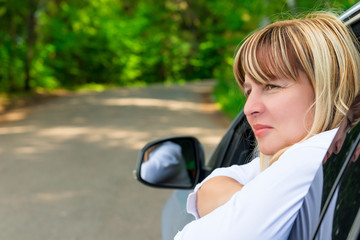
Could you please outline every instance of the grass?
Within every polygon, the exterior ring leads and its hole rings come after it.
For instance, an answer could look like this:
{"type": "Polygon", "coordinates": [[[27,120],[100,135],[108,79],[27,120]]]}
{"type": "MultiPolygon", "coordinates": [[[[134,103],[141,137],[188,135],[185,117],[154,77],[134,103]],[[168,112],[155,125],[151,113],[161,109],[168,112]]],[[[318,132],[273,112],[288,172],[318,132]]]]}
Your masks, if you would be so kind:
{"type": "Polygon", "coordinates": [[[8,93],[0,93],[0,114],[7,112],[7,111],[15,108],[24,107],[48,100],[48,99],[67,94],[69,91],[62,89],[58,89],[50,91],[48,91],[41,89],[37,89],[39,90],[34,90],[29,92],[21,91],[14,92],[8,93]]]}
{"type": "MultiPolygon", "coordinates": [[[[101,92],[111,88],[117,87],[112,85],[96,84],[86,84],[72,89],[57,89],[51,91],[39,88],[30,92],[0,93],[0,114],[1,114],[13,108],[21,107],[26,106],[55,97],[68,94],[70,92],[85,92],[90,91],[101,92]]],[[[224,113],[228,118],[233,119],[243,107],[246,100],[245,96],[242,93],[234,79],[230,79],[228,80],[218,80],[214,88],[213,92],[214,100],[219,107],[224,113]]],[[[142,84],[137,87],[144,87],[142,84]]],[[[167,85],[172,85],[168,81],[167,85]]],[[[180,82],[185,84],[185,82],[180,82]]]]}

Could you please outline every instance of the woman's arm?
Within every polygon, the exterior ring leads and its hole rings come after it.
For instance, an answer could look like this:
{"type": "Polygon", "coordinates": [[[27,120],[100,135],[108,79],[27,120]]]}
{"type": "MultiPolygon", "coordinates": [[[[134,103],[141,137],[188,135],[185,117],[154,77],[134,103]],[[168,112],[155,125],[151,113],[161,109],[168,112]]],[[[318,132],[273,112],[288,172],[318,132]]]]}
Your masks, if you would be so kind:
{"type": "Polygon", "coordinates": [[[243,185],[234,179],[229,177],[223,176],[218,176],[213,178],[212,178],[205,182],[198,191],[197,196],[197,208],[199,216],[202,217],[213,211],[215,209],[229,201],[234,194],[242,189],[243,185]]]}
{"type": "Polygon", "coordinates": [[[259,158],[256,158],[249,163],[242,165],[234,165],[230,167],[216,169],[200,183],[195,187],[194,191],[188,196],[187,205],[187,209],[188,213],[192,214],[197,220],[202,216],[204,216],[225,203],[238,191],[245,185],[255,177],[259,172],[260,167],[260,163],[259,158]],[[198,201],[198,195],[199,189],[201,189],[200,198],[198,201]],[[198,206],[201,208],[199,212],[198,206]],[[211,180],[215,178],[218,180],[211,180]],[[203,189],[203,185],[206,185],[203,189]]]}

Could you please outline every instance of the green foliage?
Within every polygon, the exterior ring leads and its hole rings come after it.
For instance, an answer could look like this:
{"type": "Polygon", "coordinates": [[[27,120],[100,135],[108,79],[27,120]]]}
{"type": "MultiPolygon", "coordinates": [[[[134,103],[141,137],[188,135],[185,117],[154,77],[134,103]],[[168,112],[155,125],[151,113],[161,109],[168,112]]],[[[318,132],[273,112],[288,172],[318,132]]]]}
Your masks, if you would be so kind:
{"type": "Polygon", "coordinates": [[[239,87],[235,81],[231,79],[222,79],[222,80],[218,82],[214,89],[214,94],[216,97],[215,101],[219,104],[218,105],[229,118],[232,119],[238,114],[243,107],[246,100],[246,98],[239,88],[239,87]]]}
{"type": "Polygon", "coordinates": [[[198,79],[215,78],[219,80],[215,93],[221,107],[228,111],[234,109],[232,116],[242,107],[244,101],[232,76],[232,59],[238,44],[251,32],[260,26],[280,18],[283,13],[295,13],[317,9],[334,8],[343,10],[354,4],[356,0],[320,0],[316,1],[304,0],[293,1],[277,0],[193,0],[134,0],[130,1],[114,0],[76,0],[72,1],[62,0],[0,0],[0,92],[10,92],[33,89],[51,90],[63,87],[75,89],[82,85],[97,89],[102,85],[110,86],[143,85],[159,82],[181,82],[198,79]]]}
{"type": "MultiPolygon", "coordinates": [[[[331,1],[323,0],[313,1],[307,0],[289,1],[274,0],[270,1],[254,1],[241,11],[248,11],[252,13],[258,12],[254,9],[258,9],[259,15],[251,16],[256,21],[251,21],[253,23],[250,28],[245,29],[243,26],[238,29],[239,38],[233,37],[231,39],[239,39],[238,44],[247,35],[255,30],[262,25],[268,23],[285,18],[292,15],[305,14],[312,11],[329,10],[334,12],[341,13],[356,3],[356,0],[339,1],[335,0],[331,1]],[[293,5],[288,3],[293,2],[293,5]]],[[[246,100],[245,97],[239,89],[232,74],[232,67],[234,51],[231,51],[231,48],[235,50],[235,47],[229,43],[227,49],[223,54],[223,61],[214,71],[214,75],[218,82],[214,90],[215,99],[220,107],[230,118],[234,118],[243,107],[246,100]]],[[[248,18],[246,13],[243,18],[248,18]]]]}

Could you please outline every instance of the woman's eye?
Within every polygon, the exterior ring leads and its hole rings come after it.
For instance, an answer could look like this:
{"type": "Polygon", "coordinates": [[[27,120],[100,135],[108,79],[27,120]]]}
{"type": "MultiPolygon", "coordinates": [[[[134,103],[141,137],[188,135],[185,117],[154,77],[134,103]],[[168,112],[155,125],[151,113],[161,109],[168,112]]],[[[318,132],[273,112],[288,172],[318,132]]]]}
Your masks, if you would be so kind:
{"type": "Polygon", "coordinates": [[[279,86],[271,84],[267,84],[266,86],[265,84],[265,90],[270,90],[274,89],[279,88],[279,86]]]}
{"type": "Polygon", "coordinates": [[[245,89],[245,91],[244,92],[246,97],[248,97],[250,95],[251,91],[251,89],[245,89]]]}

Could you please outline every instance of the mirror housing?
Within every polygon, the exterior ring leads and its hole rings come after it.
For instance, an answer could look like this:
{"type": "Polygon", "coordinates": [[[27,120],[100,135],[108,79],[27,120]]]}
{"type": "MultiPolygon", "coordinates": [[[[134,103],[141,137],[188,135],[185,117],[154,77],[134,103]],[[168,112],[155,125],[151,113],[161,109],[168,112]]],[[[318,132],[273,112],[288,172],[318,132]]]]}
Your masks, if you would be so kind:
{"type": "Polygon", "coordinates": [[[146,144],[140,151],[135,172],[136,178],[141,182],[152,187],[186,189],[192,189],[199,181],[202,167],[204,163],[204,152],[202,146],[196,138],[189,136],[178,136],[159,139],[146,144]]]}

